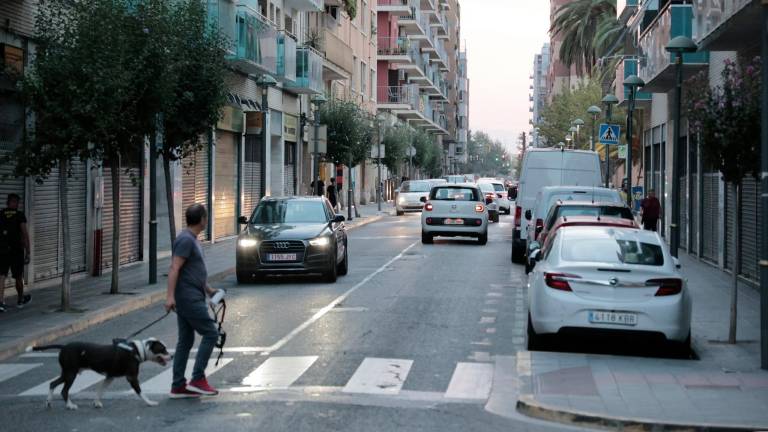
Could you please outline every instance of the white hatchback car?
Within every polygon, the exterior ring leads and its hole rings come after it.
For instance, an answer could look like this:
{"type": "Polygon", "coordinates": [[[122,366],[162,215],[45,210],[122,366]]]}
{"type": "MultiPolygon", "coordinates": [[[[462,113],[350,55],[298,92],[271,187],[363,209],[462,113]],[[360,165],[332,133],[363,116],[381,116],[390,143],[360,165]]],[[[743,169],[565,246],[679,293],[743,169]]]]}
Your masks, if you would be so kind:
{"type": "Polygon", "coordinates": [[[677,342],[685,351],[690,349],[691,331],[691,299],[686,282],[678,271],[678,265],[657,233],[633,228],[582,226],[561,228],[547,239],[543,249],[533,249],[530,256],[536,261],[528,286],[529,310],[528,334],[530,349],[536,349],[540,344],[542,336],[555,334],[562,330],[641,332],[645,334],[662,335],[669,341],[677,342]]]}
{"type": "Polygon", "coordinates": [[[429,244],[433,242],[433,238],[437,236],[454,237],[474,237],[478,239],[480,245],[486,245],[488,237],[488,218],[483,194],[477,186],[468,184],[443,184],[432,188],[428,199],[424,199],[424,207],[421,218],[422,234],[422,243],[429,244]]]}
{"type": "Polygon", "coordinates": [[[433,183],[427,180],[412,180],[403,182],[401,186],[397,191],[395,203],[396,214],[400,216],[407,212],[422,211],[423,204],[420,199],[428,196],[433,183]]]}

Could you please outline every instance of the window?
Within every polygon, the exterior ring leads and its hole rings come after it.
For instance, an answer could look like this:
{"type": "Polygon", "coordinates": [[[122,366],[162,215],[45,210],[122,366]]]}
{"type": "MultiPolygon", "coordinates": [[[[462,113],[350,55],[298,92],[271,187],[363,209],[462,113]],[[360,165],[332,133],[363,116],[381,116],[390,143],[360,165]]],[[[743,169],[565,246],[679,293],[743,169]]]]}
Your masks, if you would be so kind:
{"type": "Polygon", "coordinates": [[[245,155],[244,153],[245,162],[261,162],[261,157],[262,151],[261,146],[262,144],[260,135],[247,134],[245,137],[245,155]]]}
{"type": "Polygon", "coordinates": [[[481,201],[477,189],[464,187],[448,187],[437,187],[433,189],[430,196],[430,200],[435,201],[481,201]]]}
{"type": "Polygon", "coordinates": [[[359,74],[358,66],[359,66],[358,60],[356,56],[353,56],[353,75],[350,81],[350,86],[353,92],[357,89],[356,85],[356,81],[360,78],[358,78],[359,74]]]}
{"type": "Polygon", "coordinates": [[[615,236],[598,238],[583,236],[567,236],[562,239],[562,256],[564,260],[568,261],[642,265],[655,266],[661,266],[665,263],[661,246],[632,239],[622,233],[615,236]]]}
{"type": "Polygon", "coordinates": [[[360,66],[360,86],[362,96],[367,94],[367,67],[365,63],[361,61],[360,66]]]}
{"type": "Polygon", "coordinates": [[[376,89],[376,73],[375,69],[371,69],[370,78],[370,99],[375,101],[376,97],[376,92],[373,90],[376,89]]]}
{"type": "Polygon", "coordinates": [[[284,165],[291,165],[295,164],[296,143],[286,142],[285,143],[284,165]]]}
{"type": "Polygon", "coordinates": [[[409,192],[429,192],[432,185],[428,182],[422,181],[406,181],[401,185],[400,192],[406,193],[409,192]]]}

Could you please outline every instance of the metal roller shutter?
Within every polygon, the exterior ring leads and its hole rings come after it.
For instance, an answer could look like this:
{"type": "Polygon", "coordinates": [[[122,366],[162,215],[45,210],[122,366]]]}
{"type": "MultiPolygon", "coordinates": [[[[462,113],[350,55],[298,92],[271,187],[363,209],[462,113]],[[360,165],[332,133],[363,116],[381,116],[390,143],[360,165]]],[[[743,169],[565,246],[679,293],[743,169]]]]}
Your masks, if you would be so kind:
{"type": "Polygon", "coordinates": [[[720,173],[706,173],[703,177],[703,230],[702,234],[703,252],[703,258],[707,259],[715,263],[718,263],[718,258],[720,245],[720,241],[718,233],[719,229],[720,218],[718,206],[720,173]]]}
{"type": "MultiPolygon", "coordinates": [[[[759,277],[758,259],[759,251],[759,243],[761,231],[759,216],[759,186],[753,177],[749,176],[742,181],[741,224],[741,262],[739,274],[750,280],[757,281],[759,277]]],[[[732,186],[728,184],[726,198],[726,242],[725,246],[726,254],[726,267],[732,270],[734,266],[734,251],[732,245],[734,232],[732,226],[733,220],[736,216],[735,197],[732,186]]]]}
{"type": "Polygon", "coordinates": [[[244,216],[250,216],[257,205],[261,197],[261,178],[260,147],[261,143],[259,135],[246,135],[245,140],[243,176],[243,204],[242,211],[244,216]]]}
{"type": "MultiPolygon", "coordinates": [[[[59,171],[56,167],[44,183],[35,185],[33,197],[32,215],[34,227],[34,237],[32,246],[34,259],[34,281],[56,278],[62,274],[64,265],[63,244],[63,222],[61,217],[59,193],[59,171]]],[[[87,194],[87,169],[85,163],[77,161],[72,163],[72,175],[67,182],[68,189],[67,198],[69,218],[71,253],[71,273],[86,271],[86,244],[87,194]]]]}
{"type": "Polygon", "coordinates": [[[235,215],[237,198],[237,172],[236,159],[237,155],[235,134],[219,130],[216,134],[217,138],[216,148],[215,169],[214,218],[216,239],[236,235],[236,219],[235,215]]]}
{"type": "Polygon", "coordinates": [[[687,250],[688,228],[688,216],[687,177],[680,177],[680,182],[679,186],[680,194],[680,240],[679,244],[681,249],[687,250]]]}
{"type": "MultiPolygon", "coordinates": [[[[205,205],[207,207],[209,193],[208,192],[209,187],[208,180],[209,165],[208,148],[204,148],[183,161],[182,184],[182,225],[186,227],[186,221],[184,215],[185,210],[193,204],[198,203],[205,205]]],[[[201,239],[208,239],[208,234],[205,229],[200,236],[201,239]]]]}
{"type": "Polygon", "coordinates": [[[287,196],[291,196],[295,195],[294,188],[295,181],[294,180],[295,165],[285,165],[284,170],[284,194],[287,196]]]}
{"type": "MultiPolygon", "coordinates": [[[[140,182],[134,186],[131,176],[140,179],[142,174],[141,169],[137,167],[131,168],[127,174],[123,167],[120,177],[121,196],[120,211],[120,265],[142,260],[142,217],[143,189],[140,182]]],[[[104,186],[104,205],[102,216],[103,235],[102,240],[102,268],[111,268],[112,250],[112,193],[111,168],[105,166],[103,170],[104,186]]]]}

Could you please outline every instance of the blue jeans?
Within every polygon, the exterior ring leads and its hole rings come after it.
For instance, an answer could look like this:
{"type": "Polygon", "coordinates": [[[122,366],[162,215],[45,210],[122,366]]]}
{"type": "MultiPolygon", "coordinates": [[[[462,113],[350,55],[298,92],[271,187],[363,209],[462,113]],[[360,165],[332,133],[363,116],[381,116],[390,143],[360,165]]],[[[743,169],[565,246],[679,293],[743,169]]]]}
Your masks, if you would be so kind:
{"type": "Polygon", "coordinates": [[[214,321],[206,311],[206,315],[195,314],[191,315],[181,314],[177,314],[177,319],[179,335],[175,354],[173,360],[173,379],[172,388],[180,387],[186,384],[185,371],[191,349],[194,343],[195,332],[201,335],[202,339],[199,346],[192,374],[192,380],[196,380],[204,378],[207,365],[215,346],[218,336],[218,332],[214,321]]]}

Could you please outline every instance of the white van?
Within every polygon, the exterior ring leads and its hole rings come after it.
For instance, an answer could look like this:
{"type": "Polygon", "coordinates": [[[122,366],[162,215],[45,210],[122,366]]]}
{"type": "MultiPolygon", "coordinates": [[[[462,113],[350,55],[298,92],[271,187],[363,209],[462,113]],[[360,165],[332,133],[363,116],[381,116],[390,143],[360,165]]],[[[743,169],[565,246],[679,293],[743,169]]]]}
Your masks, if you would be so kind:
{"type": "Polygon", "coordinates": [[[533,210],[537,195],[542,188],[549,186],[570,186],[601,187],[601,171],[599,155],[593,151],[546,148],[532,148],[527,150],[523,159],[516,203],[513,233],[512,252],[512,261],[516,263],[524,263],[527,245],[528,229],[528,224],[523,217],[527,210],[533,210]]]}

